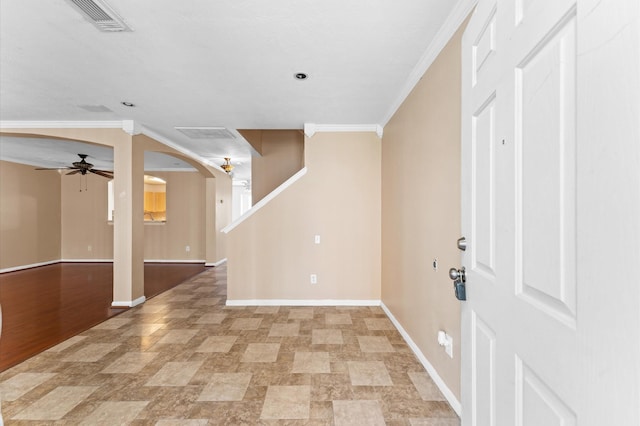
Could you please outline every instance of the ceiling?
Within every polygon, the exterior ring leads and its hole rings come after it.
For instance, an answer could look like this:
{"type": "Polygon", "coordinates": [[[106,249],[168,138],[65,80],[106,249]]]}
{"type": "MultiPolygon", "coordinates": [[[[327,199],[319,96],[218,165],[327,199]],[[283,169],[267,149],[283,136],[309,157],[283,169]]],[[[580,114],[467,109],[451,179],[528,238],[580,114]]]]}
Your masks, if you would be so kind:
{"type": "MultiPolygon", "coordinates": [[[[334,124],[385,124],[406,88],[441,27],[460,1],[448,0],[214,0],[191,0],[185,3],[172,0],[108,0],[108,4],[126,21],[133,31],[101,32],[67,0],[3,0],[0,6],[0,120],[5,121],[91,121],[134,120],[145,132],[217,166],[228,156],[236,167],[234,179],[247,179],[252,155],[257,154],[235,129],[302,129],[305,123],[334,124]],[[175,127],[222,127],[230,130],[230,135],[192,139],[175,127]],[[300,71],[309,75],[304,81],[293,77],[300,71]],[[121,102],[133,103],[131,108],[121,102]]],[[[41,141],[21,144],[23,154],[40,166],[75,161],[82,147],[44,149],[41,141]]],[[[0,157],[11,151],[15,155],[17,140],[0,138],[0,157]]],[[[173,166],[174,161],[158,158],[145,160],[159,168],[173,166]]],[[[94,162],[106,154],[96,153],[94,162]]]]}

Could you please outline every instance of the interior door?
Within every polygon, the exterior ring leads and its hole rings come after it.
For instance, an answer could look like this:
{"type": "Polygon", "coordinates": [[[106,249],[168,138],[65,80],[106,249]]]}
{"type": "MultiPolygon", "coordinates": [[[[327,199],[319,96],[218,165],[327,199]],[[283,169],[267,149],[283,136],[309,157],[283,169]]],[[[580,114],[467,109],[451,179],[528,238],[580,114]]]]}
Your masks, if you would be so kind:
{"type": "Polygon", "coordinates": [[[611,114],[611,108],[625,115],[624,107],[638,113],[638,58],[638,30],[638,3],[632,0],[609,1],[559,0],[480,0],[463,36],[462,227],[469,246],[462,256],[466,272],[466,302],[462,302],[462,425],[576,425],[598,424],[640,425],[640,293],[637,285],[617,281],[613,288],[601,272],[625,262],[636,275],[639,271],[640,178],[625,179],[615,161],[633,168],[637,161],[626,157],[639,155],[638,121],[625,121],[621,129],[601,120],[600,114],[611,114]],[[624,74],[630,81],[612,81],[602,63],[608,42],[619,56],[632,55],[624,74]],[[605,346],[614,328],[624,352],[617,361],[614,350],[605,346]],[[625,241],[606,231],[624,224],[629,232],[625,241]],[[595,134],[606,133],[608,126],[619,140],[598,139],[595,134]],[[633,301],[625,304],[614,296],[624,290],[633,301]],[[598,178],[614,183],[609,194],[598,178]],[[628,151],[611,153],[613,142],[628,151]],[[614,95],[597,86],[605,81],[614,95]],[[629,200],[618,198],[622,193],[631,193],[629,200]]]}

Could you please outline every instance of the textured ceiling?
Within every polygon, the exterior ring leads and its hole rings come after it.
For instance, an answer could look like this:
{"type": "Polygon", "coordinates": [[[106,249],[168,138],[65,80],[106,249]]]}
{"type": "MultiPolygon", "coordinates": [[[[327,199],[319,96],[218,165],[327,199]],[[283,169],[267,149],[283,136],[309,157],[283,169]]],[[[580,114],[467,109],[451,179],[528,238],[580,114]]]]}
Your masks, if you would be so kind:
{"type": "Polygon", "coordinates": [[[194,0],[180,2],[173,0],[108,0],[110,4],[132,28],[132,32],[108,33],[99,31],[65,0],[1,0],[0,9],[0,117],[3,121],[78,120],[134,120],[164,139],[215,164],[221,164],[226,155],[246,163],[235,171],[243,175],[253,152],[241,136],[234,140],[191,139],[174,129],[181,126],[219,126],[231,129],[301,129],[305,123],[336,124],[383,124],[422,57],[457,2],[452,0],[269,0],[194,0]],[[302,81],[293,78],[296,72],[308,72],[309,78],[302,81]],[[122,105],[122,100],[136,104],[132,109],[122,105]]]}

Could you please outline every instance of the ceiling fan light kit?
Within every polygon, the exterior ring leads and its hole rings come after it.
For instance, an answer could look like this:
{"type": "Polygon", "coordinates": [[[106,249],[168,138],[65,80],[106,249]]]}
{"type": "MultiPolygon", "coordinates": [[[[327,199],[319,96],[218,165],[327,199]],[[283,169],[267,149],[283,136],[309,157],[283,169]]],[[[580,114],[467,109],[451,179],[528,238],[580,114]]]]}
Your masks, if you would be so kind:
{"type": "Polygon", "coordinates": [[[221,167],[228,175],[234,168],[234,167],[230,162],[231,159],[229,157],[225,157],[225,162],[221,167]]]}
{"type": "Polygon", "coordinates": [[[93,164],[87,162],[86,159],[89,156],[85,154],[78,154],[81,160],[72,163],[72,166],[68,167],[52,168],[37,168],[34,170],[72,170],[65,175],[73,175],[79,173],[84,176],[88,173],[92,173],[109,179],[113,179],[113,171],[93,169],[93,164]]]}

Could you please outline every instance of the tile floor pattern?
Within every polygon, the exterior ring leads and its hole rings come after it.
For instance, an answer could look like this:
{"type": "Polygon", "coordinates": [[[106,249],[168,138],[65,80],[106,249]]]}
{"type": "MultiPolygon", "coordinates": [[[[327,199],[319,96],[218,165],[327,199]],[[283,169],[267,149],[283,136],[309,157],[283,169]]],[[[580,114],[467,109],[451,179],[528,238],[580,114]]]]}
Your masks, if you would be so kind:
{"type": "Polygon", "coordinates": [[[226,269],[219,267],[207,271],[160,295],[0,374],[0,394],[5,424],[154,425],[374,425],[451,426],[460,424],[458,418],[380,307],[226,307],[226,269]]]}

